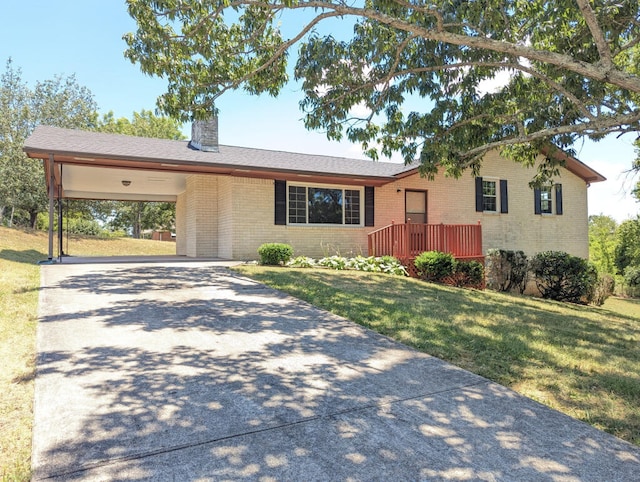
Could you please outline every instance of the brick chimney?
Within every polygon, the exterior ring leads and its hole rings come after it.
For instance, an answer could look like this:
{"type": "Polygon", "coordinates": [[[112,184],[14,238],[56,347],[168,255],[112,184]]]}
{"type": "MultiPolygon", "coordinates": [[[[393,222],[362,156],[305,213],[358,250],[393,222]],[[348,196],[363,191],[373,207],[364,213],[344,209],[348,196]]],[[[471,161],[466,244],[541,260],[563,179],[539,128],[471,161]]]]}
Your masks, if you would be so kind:
{"type": "Polygon", "coordinates": [[[209,119],[201,121],[197,120],[192,123],[192,129],[190,145],[195,149],[206,152],[219,152],[218,135],[218,120],[217,115],[209,119]]]}

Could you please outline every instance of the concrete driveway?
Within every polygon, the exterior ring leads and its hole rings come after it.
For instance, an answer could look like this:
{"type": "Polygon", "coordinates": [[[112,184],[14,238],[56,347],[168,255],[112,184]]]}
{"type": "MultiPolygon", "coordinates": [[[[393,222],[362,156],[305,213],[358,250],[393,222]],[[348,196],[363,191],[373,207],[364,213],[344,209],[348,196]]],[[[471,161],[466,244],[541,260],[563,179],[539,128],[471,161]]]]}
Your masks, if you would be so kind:
{"type": "Polygon", "coordinates": [[[33,457],[34,480],[387,480],[474,480],[631,481],[640,479],[640,449],[523,397],[495,383],[408,348],[312,306],[234,274],[210,262],[167,264],[55,265],[42,267],[33,457]]]}

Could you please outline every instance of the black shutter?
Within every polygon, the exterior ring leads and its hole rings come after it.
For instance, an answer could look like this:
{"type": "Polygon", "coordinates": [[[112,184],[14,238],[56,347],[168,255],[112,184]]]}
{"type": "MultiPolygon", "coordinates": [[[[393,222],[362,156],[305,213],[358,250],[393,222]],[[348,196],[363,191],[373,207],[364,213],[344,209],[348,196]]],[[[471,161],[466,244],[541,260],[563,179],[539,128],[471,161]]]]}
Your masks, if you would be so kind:
{"type": "Polygon", "coordinates": [[[507,180],[500,180],[500,212],[503,213],[508,213],[508,197],[507,180]]]}
{"type": "Polygon", "coordinates": [[[275,192],[275,225],[286,225],[287,214],[286,211],[286,206],[287,194],[286,181],[278,180],[274,180],[275,192]]]}
{"type": "Polygon", "coordinates": [[[556,214],[558,215],[562,215],[563,213],[563,206],[562,189],[562,185],[560,184],[556,184],[555,186],[556,202],[556,214]]]}
{"type": "Polygon", "coordinates": [[[535,188],[534,191],[534,210],[535,214],[542,214],[541,201],[541,191],[539,188],[535,188]]]}
{"type": "Polygon", "coordinates": [[[375,221],[374,212],[375,214],[374,205],[374,186],[365,186],[364,191],[365,220],[365,226],[375,226],[375,221]]]}
{"type": "Polygon", "coordinates": [[[476,212],[484,212],[483,187],[483,177],[475,177],[475,184],[476,206],[476,212]]]}

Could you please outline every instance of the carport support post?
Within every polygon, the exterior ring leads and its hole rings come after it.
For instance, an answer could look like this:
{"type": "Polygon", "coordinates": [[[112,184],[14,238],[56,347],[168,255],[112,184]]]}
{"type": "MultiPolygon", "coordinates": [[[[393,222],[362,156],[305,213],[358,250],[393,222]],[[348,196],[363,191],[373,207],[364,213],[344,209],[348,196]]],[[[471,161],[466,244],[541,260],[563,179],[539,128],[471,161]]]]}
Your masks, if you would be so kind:
{"type": "Polygon", "coordinates": [[[54,212],[54,193],[55,187],[54,164],[54,155],[49,153],[49,229],[48,260],[51,262],[53,259],[53,234],[54,212]]]}

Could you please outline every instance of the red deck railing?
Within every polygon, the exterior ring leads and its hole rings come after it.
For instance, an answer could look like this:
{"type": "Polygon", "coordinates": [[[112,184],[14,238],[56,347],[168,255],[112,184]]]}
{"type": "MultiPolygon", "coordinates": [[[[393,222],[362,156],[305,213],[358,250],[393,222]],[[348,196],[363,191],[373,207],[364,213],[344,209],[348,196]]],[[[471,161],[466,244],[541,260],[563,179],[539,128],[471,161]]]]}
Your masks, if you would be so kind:
{"type": "Polygon", "coordinates": [[[405,224],[392,224],[368,234],[368,250],[370,256],[378,256],[391,255],[401,260],[413,259],[423,252],[435,250],[450,253],[457,259],[467,258],[482,259],[482,237],[481,224],[465,225],[423,224],[416,224],[409,222],[405,224]]]}

